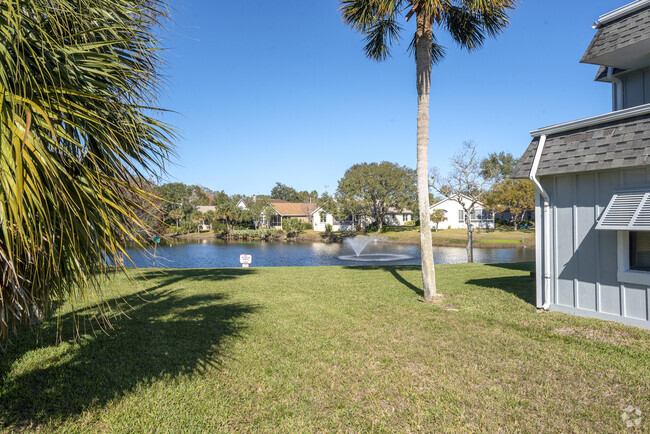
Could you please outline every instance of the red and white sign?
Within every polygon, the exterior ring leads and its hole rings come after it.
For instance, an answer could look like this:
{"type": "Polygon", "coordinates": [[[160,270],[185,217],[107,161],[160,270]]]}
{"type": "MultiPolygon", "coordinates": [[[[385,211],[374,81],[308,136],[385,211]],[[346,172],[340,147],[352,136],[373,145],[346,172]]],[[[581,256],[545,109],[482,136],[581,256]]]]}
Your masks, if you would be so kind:
{"type": "Polygon", "coordinates": [[[240,258],[239,259],[241,265],[242,263],[242,266],[247,266],[251,264],[252,264],[252,255],[250,254],[240,254],[240,258]]]}

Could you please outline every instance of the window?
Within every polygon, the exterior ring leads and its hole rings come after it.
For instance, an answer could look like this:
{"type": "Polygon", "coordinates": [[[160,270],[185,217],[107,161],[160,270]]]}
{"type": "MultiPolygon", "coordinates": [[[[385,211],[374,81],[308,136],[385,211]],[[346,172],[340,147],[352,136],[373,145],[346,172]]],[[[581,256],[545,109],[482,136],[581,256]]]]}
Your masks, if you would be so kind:
{"type": "Polygon", "coordinates": [[[275,227],[280,226],[282,226],[282,217],[279,215],[273,215],[271,218],[271,226],[275,227]]]}
{"type": "Polygon", "coordinates": [[[459,222],[464,222],[465,216],[464,210],[459,210],[459,218],[458,216],[459,222]]]}
{"type": "Polygon", "coordinates": [[[629,232],[629,266],[630,270],[650,271],[650,232],[644,231],[638,231],[636,232],[629,232]]]}
{"type": "Polygon", "coordinates": [[[320,213],[320,223],[326,223],[327,221],[326,217],[327,217],[325,213],[320,213]]]}
{"type": "Polygon", "coordinates": [[[596,229],[606,231],[617,231],[617,278],[618,282],[650,286],[650,185],[642,187],[628,187],[617,190],[602,213],[596,224],[596,229]]]}

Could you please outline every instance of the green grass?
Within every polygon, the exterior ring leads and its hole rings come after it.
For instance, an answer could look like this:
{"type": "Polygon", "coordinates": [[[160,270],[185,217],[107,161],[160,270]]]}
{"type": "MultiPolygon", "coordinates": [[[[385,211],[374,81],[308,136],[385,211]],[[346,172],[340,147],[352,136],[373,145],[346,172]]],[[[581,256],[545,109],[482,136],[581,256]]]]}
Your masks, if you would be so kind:
{"type": "MultiPolygon", "coordinates": [[[[311,230],[301,232],[299,239],[306,241],[321,241],[325,240],[339,242],[348,237],[353,237],[357,235],[366,235],[383,237],[389,241],[414,244],[420,244],[419,227],[409,226],[391,227],[388,231],[379,234],[372,232],[368,233],[364,232],[359,233],[353,232],[337,232],[330,234],[311,230]]],[[[515,231],[510,228],[499,228],[488,232],[484,230],[473,232],[474,245],[478,247],[504,247],[498,245],[509,244],[514,246],[535,247],[535,229],[522,229],[515,231]]],[[[463,229],[442,229],[436,232],[432,232],[433,246],[451,246],[464,247],[467,242],[467,231],[463,229]]]]}
{"type": "Polygon", "coordinates": [[[80,307],[80,338],[74,344],[69,306],[62,307],[63,343],[54,346],[56,321],[46,322],[38,335],[23,331],[0,357],[0,428],[53,431],[295,431],[538,431],[612,432],[626,429],[620,414],[627,405],[640,408],[644,418],[637,430],[646,432],[650,426],[650,332],[637,328],[556,313],[537,313],[533,303],[532,264],[483,265],[467,264],[437,266],[439,290],[447,295],[437,304],[421,303],[420,270],[416,267],[356,267],[271,268],[146,271],[132,283],[119,276],[105,291],[114,294],[111,331],[91,333],[90,312],[80,307]],[[114,304],[119,304],[125,313],[120,316],[114,304]]]}

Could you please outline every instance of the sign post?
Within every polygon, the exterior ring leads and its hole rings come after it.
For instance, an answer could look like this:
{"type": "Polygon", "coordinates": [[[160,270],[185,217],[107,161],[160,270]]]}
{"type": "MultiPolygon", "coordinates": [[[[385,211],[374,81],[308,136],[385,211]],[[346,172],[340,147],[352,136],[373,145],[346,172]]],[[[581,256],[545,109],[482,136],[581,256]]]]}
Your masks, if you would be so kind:
{"type": "Polygon", "coordinates": [[[157,246],[160,242],[161,240],[159,236],[155,235],[152,238],[152,239],[154,243],[153,265],[154,268],[156,266],[156,262],[157,246]]]}
{"type": "Polygon", "coordinates": [[[250,264],[252,264],[252,255],[250,254],[240,254],[239,260],[242,267],[249,267],[250,264]]]}

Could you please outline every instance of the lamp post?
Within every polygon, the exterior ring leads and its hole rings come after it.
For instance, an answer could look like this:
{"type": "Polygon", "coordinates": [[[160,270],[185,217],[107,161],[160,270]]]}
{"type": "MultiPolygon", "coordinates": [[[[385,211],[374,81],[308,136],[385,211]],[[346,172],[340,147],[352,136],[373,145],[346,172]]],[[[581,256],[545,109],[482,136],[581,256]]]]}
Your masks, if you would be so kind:
{"type": "Polygon", "coordinates": [[[469,227],[469,231],[470,249],[470,253],[469,262],[472,263],[473,263],[473,231],[474,227],[473,224],[470,224],[469,227]]]}

